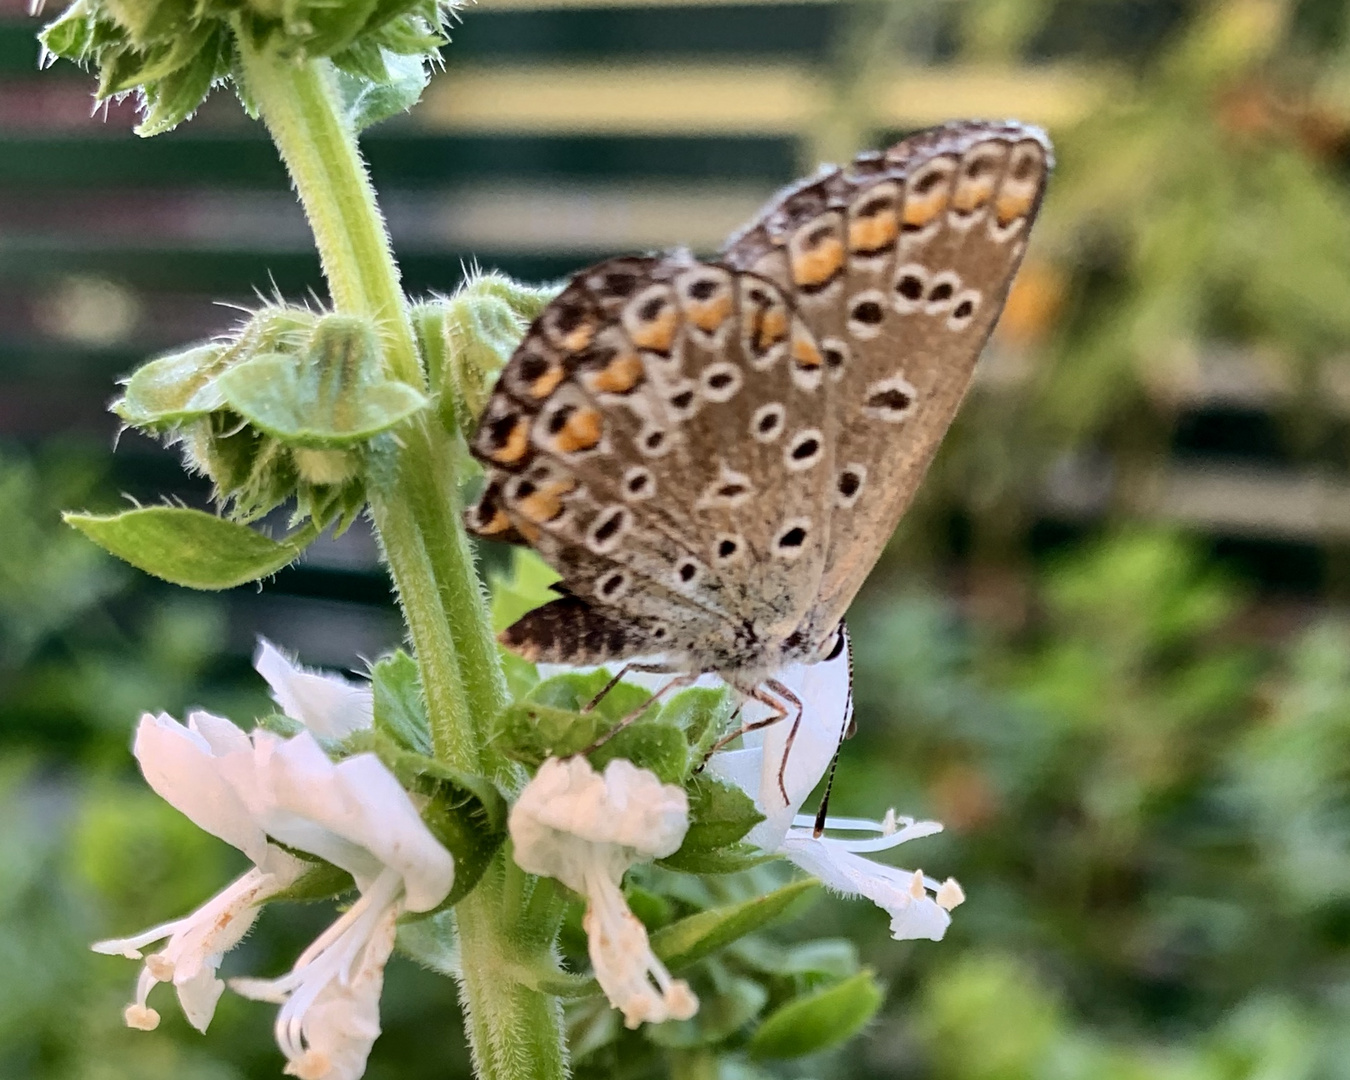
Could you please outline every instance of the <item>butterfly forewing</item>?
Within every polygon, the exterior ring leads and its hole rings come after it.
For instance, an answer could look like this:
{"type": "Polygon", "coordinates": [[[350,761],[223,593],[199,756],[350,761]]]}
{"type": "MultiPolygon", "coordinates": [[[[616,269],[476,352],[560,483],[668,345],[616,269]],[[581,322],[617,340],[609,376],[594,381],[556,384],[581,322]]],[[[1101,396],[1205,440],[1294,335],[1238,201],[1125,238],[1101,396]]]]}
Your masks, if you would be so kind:
{"type": "Polygon", "coordinates": [[[865,154],[847,168],[829,171],[787,192],[764,211],[757,222],[731,242],[724,256],[729,265],[756,269],[793,292],[800,312],[822,342],[835,379],[831,532],[823,578],[804,637],[820,640],[838,623],[909,504],[968,386],[975,364],[999,314],[1023,252],[1026,235],[1038,208],[1051,161],[1048,145],[1040,131],[1017,124],[964,123],[925,133],[880,154],[865,154]]]}
{"type": "Polygon", "coordinates": [[[659,651],[689,669],[717,671],[746,686],[789,660],[817,658],[907,506],[960,402],[1018,265],[1051,161],[1044,135],[1022,125],[966,122],[927,132],[784,191],[712,264],[682,254],[609,260],[578,274],[531,327],[499,379],[471,445],[487,470],[487,487],[466,520],[478,535],[532,544],[560,573],[568,595],[511,627],[506,643],[541,658],[594,662],[659,651]]]}
{"type": "MultiPolygon", "coordinates": [[[[632,631],[623,652],[634,655],[656,649],[710,663],[738,663],[741,652],[790,633],[814,604],[825,556],[825,533],[815,529],[828,498],[830,448],[824,433],[828,411],[818,349],[787,295],[770,281],[684,256],[654,260],[613,259],[581,273],[536,321],[503,372],[471,445],[489,472],[487,488],[467,519],[479,536],[527,540],[558,570],[570,592],[568,618],[589,619],[577,601],[627,617],[632,631]]],[[[606,628],[592,638],[612,644],[616,637],[606,628]]],[[[552,615],[545,629],[558,641],[557,620],[552,615]]]]}

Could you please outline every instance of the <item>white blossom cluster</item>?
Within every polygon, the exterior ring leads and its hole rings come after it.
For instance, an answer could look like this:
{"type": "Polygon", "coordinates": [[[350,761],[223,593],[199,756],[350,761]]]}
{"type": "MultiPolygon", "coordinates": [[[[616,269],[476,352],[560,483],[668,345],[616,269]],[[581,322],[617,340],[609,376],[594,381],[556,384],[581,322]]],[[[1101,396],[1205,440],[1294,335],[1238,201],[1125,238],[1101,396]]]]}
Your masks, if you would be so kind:
{"type": "MultiPolygon", "coordinates": [[[[131,938],[101,942],[94,949],[143,961],[134,1000],[125,1011],[127,1025],[150,1031],[160,1020],[147,998],[156,983],[172,983],[188,1021],[205,1032],[226,984],[216,975],[224,955],[247,935],[263,904],[293,886],[313,865],[297,852],[350,872],[361,895],[278,979],[235,978],[229,986],[242,995],[279,1004],[276,1038],[287,1059],[286,1072],[303,1080],[358,1080],[379,1031],[379,998],[400,915],[431,911],[447,897],[454,881],[454,859],[423,823],[413,798],[373,753],[332,761],[318,740],[342,739],[374,723],[369,685],[302,669],[264,641],[255,662],[282,711],[305,729],[287,739],[261,727],[248,735],[230,721],[198,710],[183,724],[163,715],[142,717],[133,748],[146,779],[156,792],[200,826],[247,854],[254,867],[194,912],[131,938]]],[[[612,759],[601,773],[579,756],[545,761],[510,809],[509,828],[516,864],[529,873],[553,877],[586,899],[585,927],[595,980],[629,1027],[694,1016],[699,1004],[686,982],[671,976],[650,946],[646,930],[626,905],[621,884],[629,867],[676,853],[690,824],[686,792],[623,759],[612,759]]],[[[796,732],[783,722],[746,735],[744,748],[718,752],[708,764],[709,773],[746,791],[765,818],[746,838],[764,853],[782,855],[838,893],[865,896],[889,913],[893,937],[941,939],[963,894],[957,884],[871,861],[862,856],[940,831],[941,825],[887,816],[881,821],[830,818],[821,836],[798,810],[828,768],[852,711],[846,650],[829,662],[788,667],[776,677],[804,703],[796,732]]]]}

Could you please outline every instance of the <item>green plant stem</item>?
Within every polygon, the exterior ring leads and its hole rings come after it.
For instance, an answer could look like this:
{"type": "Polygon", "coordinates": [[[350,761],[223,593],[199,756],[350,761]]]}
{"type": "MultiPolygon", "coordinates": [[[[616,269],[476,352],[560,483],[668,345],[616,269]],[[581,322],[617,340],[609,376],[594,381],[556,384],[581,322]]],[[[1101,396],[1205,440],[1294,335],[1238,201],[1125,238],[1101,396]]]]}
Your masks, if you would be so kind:
{"type": "MultiPolygon", "coordinates": [[[[400,447],[392,479],[369,482],[371,512],[402,606],[418,662],[437,758],[454,767],[477,772],[484,768],[483,732],[503,700],[503,681],[484,600],[459,517],[453,447],[449,434],[429,412],[399,430],[400,447]]],[[[397,265],[354,134],[342,116],[330,63],[323,61],[294,62],[266,53],[241,32],[237,35],[244,85],[278,147],[312,227],[335,309],[372,319],[378,324],[391,374],[425,391],[426,385],[397,265]]],[[[463,963],[462,998],[478,1076],[484,1080],[564,1080],[567,1069],[558,1001],[509,978],[496,961],[515,955],[517,930],[505,900],[502,855],[456,911],[463,963]]]]}

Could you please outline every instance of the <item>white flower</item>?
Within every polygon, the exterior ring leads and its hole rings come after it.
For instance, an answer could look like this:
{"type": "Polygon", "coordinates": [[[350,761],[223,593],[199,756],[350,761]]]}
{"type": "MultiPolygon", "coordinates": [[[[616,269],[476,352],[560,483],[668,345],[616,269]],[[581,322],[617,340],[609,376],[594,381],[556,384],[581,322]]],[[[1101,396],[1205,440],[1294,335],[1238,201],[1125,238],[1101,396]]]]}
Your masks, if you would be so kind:
{"type": "MultiPolygon", "coordinates": [[[[233,980],[233,987],[248,996],[280,1002],[277,1039],[288,1059],[287,1071],[306,1080],[356,1080],[379,1032],[378,1000],[399,914],[431,910],[446,897],[454,881],[454,861],[423,823],[412,798],[372,753],[331,762],[309,730],[289,740],[261,728],[248,735],[227,720],[196,711],[184,727],[168,716],[144,716],[134,750],[150,786],[193,821],[241,849],[256,867],[189,917],[126,940],[100,943],[95,949],[137,957],[144,946],[168,936],[168,947],[147,959],[126,1018],[130,1027],[154,1028],[159,1018],[145,1000],[155,982],[173,980],[190,1021],[204,1031],[224,986],[215,974],[224,952],[244,937],[261,904],[296,880],[309,864],[284,850],[280,844],[317,856],[351,873],[362,896],[303,953],[289,974],[277,980],[233,980]]],[[[330,734],[361,726],[350,694],[324,688],[325,677],[299,671],[264,643],[258,660],[286,712],[330,734]],[[326,700],[332,713],[315,711],[326,700]]]]}
{"type": "Polygon", "coordinates": [[[837,893],[864,896],[891,914],[891,935],[898,940],[917,938],[941,940],[950,921],[949,911],[965,898],[954,878],[940,883],[916,871],[901,870],[860,857],[862,853],[879,851],[941,831],[940,823],[897,819],[891,810],[882,822],[845,818],[827,818],[825,834],[814,836],[814,818],[796,813],[827,770],[852,715],[850,658],[847,646],[833,659],[810,665],[790,665],[775,677],[802,701],[802,716],[794,736],[791,717],[745,736],[746,748],[714,754],[707,771],[746,790],[765,817],[745,838],[765,852],[782,854],[837,893]],[[877,834],[868,838],[852,839],[830,836],[832,832],[877,834]]]}
{"type": "Polygon", "coordinates": [[[692,1017],[699,1001],[683,980],[673,979],[652,950],[644,927],[628,908],[619,887],[625,871],[633,864],[672,854],[680,847],[688,827],[688,799],[680,787],[662,784],[655,775],[623,759],[613,759],[599,775],[582,756],[545,761],[511,810],[509,824],[516,863],[529,873],[554,877],[588,899],[584,923],[596,978],[611,1004],[623,1013],[626,1027],[692,1017]]]}
{"type": "Polygon", "coordinates": [[[91,946],[95,951],[140,959],[146,946],[167,939],[164,949],[147,956],[138,979],[136,997],[124,1014],[128,1026],[149,1031],[158,1025],[160,1015],[147,1005],[147,996],[157,982],[173,982],[186,1017],[197,1029],[205,1032],[225,985],[215,975],[224,954],[245,936],[255,920],[262,903],[294,882],[308,865],[270,842],[262,828],[252,818],[219,769],[223,757],[251,751],[249,738],[232,723],[204,712],[193,712],[185,727],[166,715],[142,717],[133,749],[148,783],[162,797],[198,825],[243,851],[256,866],[189,916],[153,928],[133,938],[104,941],[91,946]]]}
{"type": "Polygon", "coordinates": [[[259,639],[259,646],[254,659],[255,668],[269,684],[274,699],[284,714],[302,723],[319,737],[340,739],[373,724],[373,695],[369,684],[354,683],[337,675],[312,671],[292,662],[266,639],[259,639]]]}
{"type": "Polygon", "coordinates": [[[305,1080],[354,1080],[364,1072],[366,1059],[379,1032],[378,1004],[384,967],[392,947],[395,920],[405,911],[431,911],[448,893],[454,881],[453,859],[424,825],[406,791],[374,755],[361,754],[333,764],[308,732],[287,741],[265,731],[254,731],[252,758],[226,762],[229,780],[253,816],[276,840],[319,856],[351,873],[362,893],[359,899],[301,955],[289,973],[274,980],[234,979],[230,986],[245,996],[281,1004],[276,1025],[277,1041],[288,1060],[286,1071],[305,1080]]]}

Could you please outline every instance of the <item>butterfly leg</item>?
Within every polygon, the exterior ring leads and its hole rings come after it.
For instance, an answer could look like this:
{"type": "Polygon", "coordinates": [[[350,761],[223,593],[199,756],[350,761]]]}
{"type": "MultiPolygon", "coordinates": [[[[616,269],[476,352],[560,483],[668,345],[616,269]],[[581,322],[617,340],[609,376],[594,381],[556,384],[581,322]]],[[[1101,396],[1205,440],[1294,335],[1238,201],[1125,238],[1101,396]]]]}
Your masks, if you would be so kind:
{"type": "Polygon", "coordinates": [[[587,713],[595,709],[602,700],[628,675],[634,673],[659,674],[676,674],[669,666],[657,663],[626,662],[622,667],[591,700],[581,711],[587,713]]]}
{"type": "Polygon", "coordinates": [[[772,716],[741,725],[714,743],[704,758],[704,766],[713,754],[736,739],[751,732],[769,727],[785,719],[795,710],[795,715],[788,738],[779,772],[779,783],[785,802],[788,801],[784,777],[787,757],[802,719],[803,705],[799,698],[788,688],[776,680],[770,679],[756,688],[749,696],[775,710],[772,716]]]}
{"type": "Polygon", "coordinates": [[[583,755],[587,755],[604,745],[639,718],[653,705],[673,690],[683,688],[694,682],[701,676],[697,673],[685,673],[677,676],[660,689],[655,692],[640,706],[625,716],[613,727],[598,738],[592,744],[578,752],[583,755]]]}

